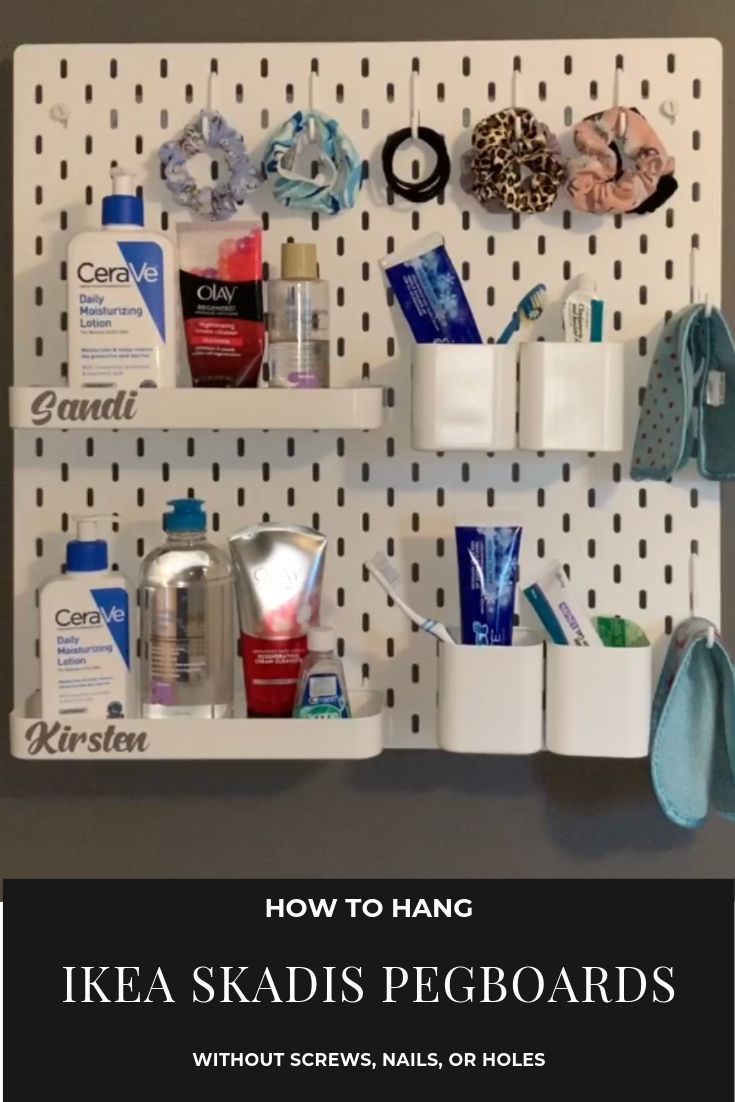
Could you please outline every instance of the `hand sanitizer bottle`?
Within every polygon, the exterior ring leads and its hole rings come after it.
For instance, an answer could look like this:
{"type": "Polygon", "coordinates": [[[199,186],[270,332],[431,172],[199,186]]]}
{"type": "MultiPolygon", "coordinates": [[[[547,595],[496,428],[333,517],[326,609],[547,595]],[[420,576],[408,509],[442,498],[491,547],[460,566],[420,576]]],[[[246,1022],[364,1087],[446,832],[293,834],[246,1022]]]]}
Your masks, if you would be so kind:
{"type": "Polygon", "coordinates": [[[297,690],[294,717],[314,719],[343,719],[352,717],[346,690],[343,665],[335,650],[336,634],[333,628],[315,626],[309,630],[307,640],[308,652],[303,661],[297,690]]]}
{"type": "Polygon", "coordinates": [[[175,262],[173,245],[165,235],[144,230],[143,199],[135,193],[133,173],[115,167],[112,171],[112,193],[102,200],[102,230],[79,232],[69,243],[67,266],[68,300],[69,386],[168,387],[176,386],[175,262]]]}
{"type": "Polygon", "coordinates": [[[131,678],[131,605],[129,585],[125,579],[109,569],[107,541],[97,537],[97,517],[76,518],[76,538],[66,545],[66,572],[45,584],[40,596],[40,633],[42,709],[45,716],[81,716],[118,718],[131,715],[133,696],[131,678]]]}

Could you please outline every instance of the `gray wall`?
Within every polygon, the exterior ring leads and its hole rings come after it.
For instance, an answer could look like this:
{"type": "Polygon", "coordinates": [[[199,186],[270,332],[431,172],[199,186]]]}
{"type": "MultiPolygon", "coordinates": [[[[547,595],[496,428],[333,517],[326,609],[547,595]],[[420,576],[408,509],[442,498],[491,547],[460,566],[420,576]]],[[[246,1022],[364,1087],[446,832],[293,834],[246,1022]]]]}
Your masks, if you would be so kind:
{"type": "MultiPolygon", "coordinates": [[[[735,870],[735,829],[713,820],[700,833],[683,832],[665,822],[651,794],[646,765],[553,758],[467,760],[442,754],[392,752],[366,764],[88,765],[23,764],[9,759],[3,736],[0,782],[0,876],[391,876],[678,877],[731,876],[735,870]]],[[[6,0],[0,7],[0,98],[6,123],[0,130],[0,162],[6,170],[0,239],[7,243],[0,261],[0,351],[7,381],[11,379],[10,144],[11,51],[19,42],[403,39],[670,36],[717,36],[726,50],[726,166],[733,163],[732,119],[735,96],[735,5],[732,0],[619,0],[606,6],[591,0],[452,0],[450,6],[421,0],[343,0],[339,4],[313,0],[234,0],[220,5],[194,0],[56,0],[6,0]]],[[[729,515],[733,495],[724,490],[725,631],[735,645],[735,577],[730,567],[735,530],[729,515]]],[[[724,306],[735,319],[735,219],[726,203],[724,306]]],[[[10,433],[5,433],[0,460],[3,502],[9,497],[10,433]]],[[[10,624],[10,561],[6,554],[0,611],[3,624],[10,624]]],[[[10,631],[3,631],[5,690],[10,681],[10,631]]],[[[3,541],[10,540],[9,509],[2,505],[3,541]]],[[[730,168],[725,196],[732,196],[735,178],[730,168]]]]}

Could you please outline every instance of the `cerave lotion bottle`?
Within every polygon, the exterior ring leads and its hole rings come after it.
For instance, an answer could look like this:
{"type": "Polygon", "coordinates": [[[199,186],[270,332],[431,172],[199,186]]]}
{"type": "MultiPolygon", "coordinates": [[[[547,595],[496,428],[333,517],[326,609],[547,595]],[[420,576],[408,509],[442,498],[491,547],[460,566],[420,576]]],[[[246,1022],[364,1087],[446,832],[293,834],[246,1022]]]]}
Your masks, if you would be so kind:
{"type": "Polygon", "coordinates": [[[48,716],[84,716],[116,718],[131,714],[134,697],[131,676],[131,613],[133,606],[127,581],[109,569],[107,543],[97,537],[97,518],[78,518],[76,538],[66,545],[66,572],[45,584],[40,597],[40,641],[42,712],[48,716]]]}
{"type": "Polygon", "coordinates": [[[82,231],[70,241],[67,258],[69,359],[68,378],[69,386],[175,387],[177,371],[176,344],[176,265],[173,245],[165,235],[144,230],[143,199],[135,193],[133,174],[115,167],[111,172],[113,193],[102,199],[102,230],[82,231]]]}

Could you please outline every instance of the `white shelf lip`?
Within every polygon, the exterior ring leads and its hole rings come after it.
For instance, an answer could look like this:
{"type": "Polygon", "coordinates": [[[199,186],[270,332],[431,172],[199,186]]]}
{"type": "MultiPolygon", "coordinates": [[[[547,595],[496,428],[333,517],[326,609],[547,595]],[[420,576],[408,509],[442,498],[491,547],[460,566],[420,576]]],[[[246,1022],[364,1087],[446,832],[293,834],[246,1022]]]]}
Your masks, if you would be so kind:
{"type": "Polygon", "coordinates": [[[212,429],[235,430],[259,429],[292,430],[367,430],[380,428],[383,420],[383,388],[378,386],[342,387],[320,389],[236,388],[85,388],[12,386],[10,390],[10,423],[13,428],[40,431],[55,429],[83,430],[114,429],[212,429]]]}
{"type": "Polygon", "coordinates": [[[359,689],[349,693],[354,718],[347,720],[259,719],[115,719],[63,716],[33,718],[14,712],[10,716],[11,756],[33,762],[59,762],[200,760],[360,760],[377,756],[382,752],[387,723],[383,694],[359,689]]]}

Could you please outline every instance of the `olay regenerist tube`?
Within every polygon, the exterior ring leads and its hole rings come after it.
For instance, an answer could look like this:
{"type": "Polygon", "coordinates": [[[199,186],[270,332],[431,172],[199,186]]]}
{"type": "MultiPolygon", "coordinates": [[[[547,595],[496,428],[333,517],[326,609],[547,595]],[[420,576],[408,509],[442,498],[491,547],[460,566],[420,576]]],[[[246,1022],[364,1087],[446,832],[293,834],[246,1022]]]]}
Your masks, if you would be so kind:
{"type": "Polygon", "coordinates": [[[231,535],[229,541],[235,569],[235,580],[241,632],[241,645],[248,715],[256,717],[286,717],[292,714],[301,662],[307,650],[307,634],[309,626],[318,623],[322,581],[327,539],[313,529],[293,525],[263,524],[246,528],[231,535]]]}
{"type": "Polygon", "coordinates": [[[262,229],[259,223],[228,223],[224,225],[181,223],[177,225],[179,254],[180,294],[187,351],[193,387],[257,387],[264,351],[265,336],[262,281],[262,229]]]}

